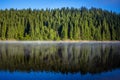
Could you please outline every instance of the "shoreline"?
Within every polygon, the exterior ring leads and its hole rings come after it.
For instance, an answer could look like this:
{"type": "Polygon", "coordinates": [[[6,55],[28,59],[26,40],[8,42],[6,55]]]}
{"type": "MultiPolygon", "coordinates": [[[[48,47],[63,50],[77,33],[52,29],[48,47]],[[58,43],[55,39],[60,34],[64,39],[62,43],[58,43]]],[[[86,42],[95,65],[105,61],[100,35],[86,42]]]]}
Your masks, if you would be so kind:
{"type": "Polygon", "coordinates": [[[0,40],[0,43],[120,43],[120,41],[96,41],[92,40],[94,41],[86,40],[67,40],[53,41],[44,41],[46,40],[42,41],[21,41],[17,40],[19,41],[15,40],[3,40],[5,41],[0,40]]]}

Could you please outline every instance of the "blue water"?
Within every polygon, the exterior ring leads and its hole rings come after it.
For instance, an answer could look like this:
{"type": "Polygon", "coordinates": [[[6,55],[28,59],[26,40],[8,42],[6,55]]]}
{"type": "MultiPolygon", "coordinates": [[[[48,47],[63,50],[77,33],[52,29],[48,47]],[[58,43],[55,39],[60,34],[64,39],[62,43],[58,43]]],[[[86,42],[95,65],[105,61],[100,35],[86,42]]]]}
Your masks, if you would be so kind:
{"type": "Polygon", "coordinates": [[[65,74],[58,72],[44,72],[46,71],[40,72],[21,72],[17,71],[13,72],[5,71],[0,71],[0,80],[120,80],[120,69],[115,69],[117,70],[107,71],[109,72],[104,72],[96,74],[89,74],[91,73],[83,74],[85,75],[78,73],[80,72],[76,73],[69,73],[65,74]]]}
{"type": "Polygon", "coordinates": [[[120,42],[114,43],[113,42],[109,43],[96,43],[92,42],[94,43],[58,43],[52,44],[54,43],[48,44],[38,44],[30,43],[26,44],[22,43],[0,43],[0,80],[120,80],[120,42]]]}

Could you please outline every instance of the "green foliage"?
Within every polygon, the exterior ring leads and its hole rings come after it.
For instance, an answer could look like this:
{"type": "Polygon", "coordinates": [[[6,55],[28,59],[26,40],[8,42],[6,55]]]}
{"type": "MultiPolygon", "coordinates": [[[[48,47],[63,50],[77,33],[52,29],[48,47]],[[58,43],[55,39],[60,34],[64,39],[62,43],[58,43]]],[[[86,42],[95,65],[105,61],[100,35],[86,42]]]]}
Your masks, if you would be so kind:
{"type": "Polygon", "coordinates": [[[100,9],[93,8],[89,9],[87,9],[84,7],[83,7],[79,9],[73,8],[67,8],[55,9],[37,10],[35,9],[33,10],[29,8],[29,9],[18,10],[16,9],[4,10],[0,10],[0,40],[8,40],[12,39],[17,40],[120,40],[120,14],[115,14],[117,13],[110,12],[100,9]]]}

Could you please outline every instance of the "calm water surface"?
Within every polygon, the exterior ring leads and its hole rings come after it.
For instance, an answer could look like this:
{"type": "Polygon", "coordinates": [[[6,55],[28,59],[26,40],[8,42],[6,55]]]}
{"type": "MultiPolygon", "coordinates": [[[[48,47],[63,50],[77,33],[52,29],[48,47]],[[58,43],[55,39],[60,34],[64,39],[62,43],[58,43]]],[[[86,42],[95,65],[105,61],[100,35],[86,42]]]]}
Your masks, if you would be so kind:
{"type": "Polygon", "coordinates": [[[55,79],[60,80],[120,80],[120,42],[94,42],[84,42],[78,43],[80,42],[76,43],[0,43],[0,80],[57,80],[55,79]]]}

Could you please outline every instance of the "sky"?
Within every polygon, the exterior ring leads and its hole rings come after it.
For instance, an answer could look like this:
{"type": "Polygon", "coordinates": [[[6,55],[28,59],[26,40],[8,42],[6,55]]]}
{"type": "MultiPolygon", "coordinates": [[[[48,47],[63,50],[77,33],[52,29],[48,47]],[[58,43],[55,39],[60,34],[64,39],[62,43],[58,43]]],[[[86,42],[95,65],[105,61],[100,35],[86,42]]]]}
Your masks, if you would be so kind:
{"type": "Polygon", "coordinates": [[[29,8],[36,9],[44,9],[48,8],[52,9],[56,8],[69,7],[80,8],[84,6],[85,7],[89,8],[93,7],[98,8],[102,8],[103,10],[107,10],[115,12],[120,13],[120,0],[0,0],[0,9],[4,9],[8,8],[6,9],[14,8],[21,9],[25,8],[25,9],[29,8]]]}

